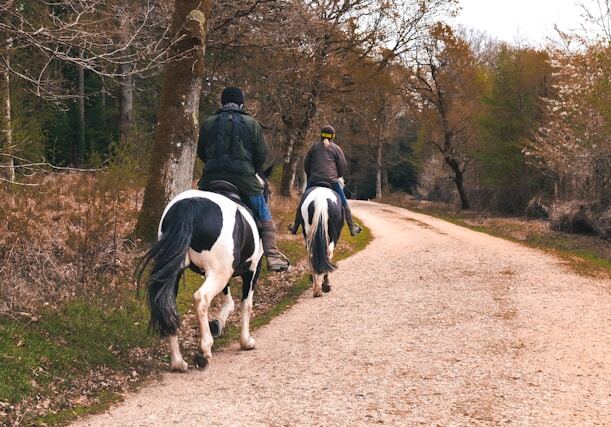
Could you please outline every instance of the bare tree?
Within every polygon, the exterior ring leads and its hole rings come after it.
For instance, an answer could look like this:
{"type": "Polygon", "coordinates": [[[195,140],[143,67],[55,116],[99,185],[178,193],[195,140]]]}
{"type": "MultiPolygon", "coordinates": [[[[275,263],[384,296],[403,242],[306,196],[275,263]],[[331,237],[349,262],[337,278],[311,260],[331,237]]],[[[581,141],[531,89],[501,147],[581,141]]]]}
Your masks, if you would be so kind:
{"type": "Polygon", "coordinates": [[[451,12],[455,4],[454,0],[396,1],[381,2],[372,0],[330,1],[306,1],[306,6],[312,17],[310,21],[318,23],[313,27],[317,30],[309,43],[309,63],[311,80],[309,90],[302,95],[305,103],[301,120],[283,120],[292,137],[286,151],[280,193],[290,196],[291,185],[294,179],[297,162],[305,147],[305,138],[316,115],[322,96],[341,89],[345,83],[345,79],[337,79],[337,73],[329,72],[334,63],[343,63],[345,68],[350,68],[350,56],[354,60],[375,59],[379,65],[378,71],[382,70],[395,59],[417,48],[423,34],[435,18],[451,12]]]}
{"type": "Polygon", "coordinates": [[[51,77],[52,63],[71,63],[103,77],[119,78],[129,74],[142,74],[156,69],[171,59],[168,55],[169,46],[166,27],[167,7],[163,1],[141,0],[130,2],[129,13],[130,19],[117,21],[116,16],[126,15],[121,0],[106,1],[98,0],[64,0],[60,2],[49,2],[45,0],[31,0],[26,7],[17,7],[14,1],[0,2],[0,32],[6,36],[0,45],[0,67],[8,70],[11,74],[28,82],[35,95],[56,100],[75,96],[63,90],[62,84],[51,77]],[[37,58],[40,65],[8,63],[3,53],[9,40],[15,49],[27,51],[37,58]],[[124,64],[135,64],[129,72],[124,68],[124,64]]]}
{"type": "Polygon", "coordinates": [[[430,33],[430,38],[422,47],[414,60],[415,64],[412,77],[406,86],[414,109],[421,112],[433,111],[437,118],[437,125],[430,130],[429,143],[436,148],[453,174],[452,178],[458,191],[463,209],[469,209],[470,206],[464,184],[464,176],[469,160],[467,145],[471,136],[474,115],[473,111],[476,98],[475,94],[474,59],[467,42],[454,34],[451,28],[439,23],[430,33]]]}

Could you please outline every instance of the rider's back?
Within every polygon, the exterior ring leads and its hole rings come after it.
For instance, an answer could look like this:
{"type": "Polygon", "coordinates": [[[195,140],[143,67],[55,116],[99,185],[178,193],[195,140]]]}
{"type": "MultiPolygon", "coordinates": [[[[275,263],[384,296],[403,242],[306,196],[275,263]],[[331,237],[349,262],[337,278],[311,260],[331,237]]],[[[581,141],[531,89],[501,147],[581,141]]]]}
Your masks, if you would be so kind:
{"type": "Polygon", "coordinates": [[[314,183],[322,182],[332,184],[337,183],[340,177],[344,176],[346,168],[346,160],[342,149],[336,144],[332,142],[325,143],[323,140],[314,144],[309,150],[304,160],[304,168],[309,182],[314,183]]]}
{"type": "Polygon", "coordinates": [[[199,184],[199,188],[204,188],[214,181],[219,180],[227,181],[233,184],[245,195],[253,195],[260,194],[263,189],[260,181],[256,176],[256,172],[262,168],[267,154],[267,149],[260,126],[255,119],[238,108],[224,108],[214,115],[206,119],[201,128],[197,151],[199,157],[205,164],[203,174],[199,184]]]}

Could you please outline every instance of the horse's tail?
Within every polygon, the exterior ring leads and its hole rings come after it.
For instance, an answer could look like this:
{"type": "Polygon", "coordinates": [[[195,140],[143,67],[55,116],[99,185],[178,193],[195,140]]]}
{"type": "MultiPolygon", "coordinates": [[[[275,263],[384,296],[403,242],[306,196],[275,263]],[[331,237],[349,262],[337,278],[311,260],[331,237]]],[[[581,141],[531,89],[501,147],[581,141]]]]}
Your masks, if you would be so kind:
{"type": "Polygon", "coordinates": [[[314,212],[306,240],[307,246],[312,267],[315,273],[320,274],[325,274],[334,271],[336,267],[331,261],[329,251],[329,237],[328,226],[329,218],[328,207],[326,198],[314,198],[314,212]]]}
{"type": "Polygon", "coordinates": [[[150,310],[150,318],[149,325],[150,329],[162,336],[175,335],[177,330],[180,326],[180,318],[176,304],[176,297],[178,289],[179,279],[184,269],[188,264],[187,256],[193,232],[196,212],[187,198],[178,202],[170,209],[162,220],[166,222],[166,228],[162,235],[140,262],[137,273],[138,282],[146,266],[153,260],[153,268],[148,281],[147,292],[148,303],[150,310]]]}

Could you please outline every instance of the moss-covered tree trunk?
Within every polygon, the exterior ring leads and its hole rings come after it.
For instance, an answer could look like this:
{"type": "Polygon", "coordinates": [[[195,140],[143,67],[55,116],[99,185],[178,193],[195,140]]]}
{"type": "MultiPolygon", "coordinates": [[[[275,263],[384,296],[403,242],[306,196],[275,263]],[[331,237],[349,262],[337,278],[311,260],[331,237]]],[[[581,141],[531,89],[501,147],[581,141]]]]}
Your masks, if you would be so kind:
{"type": "Polygon", "coordinates": [[[183,191],[191,188],[199,124],[198,120],[200,95],[202,84],[208,20],[210,16],[212,0],[176,0],[170,31],[173,38],[172,55],[176,59],[167,65],[161,97],[151,163],[150,174],[138,223],[137,234],[146,239],[152,239],[156,231],[158,222],[165,206],[174,196],[183,191]]]}

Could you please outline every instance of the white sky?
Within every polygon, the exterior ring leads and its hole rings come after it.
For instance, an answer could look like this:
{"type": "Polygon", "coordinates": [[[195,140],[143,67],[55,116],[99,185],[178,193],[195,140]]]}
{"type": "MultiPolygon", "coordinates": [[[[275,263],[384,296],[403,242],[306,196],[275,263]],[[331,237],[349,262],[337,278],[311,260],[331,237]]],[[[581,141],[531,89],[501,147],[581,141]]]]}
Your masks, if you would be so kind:
{"type": "MultiPolygon", "coordinates": [[[[457,18],[453,22],[462,26],[482,31],[497,39],[509,42],[515,42],[519,41],[523,44],[539,46],[546,44],[546,37],[554,37],[554,23],[564,30],[574,30],[580,28],[582,21],[580,8],[576,4],[578,0],[460,0],[462,9],[457,18]]],[[[584,0],[584,4],[592,4],[593,0],[584,0]]]]}

